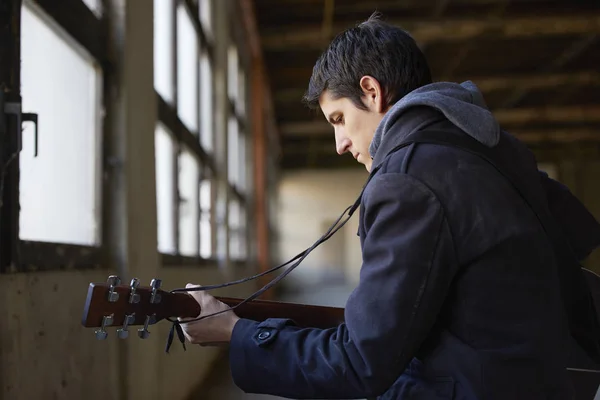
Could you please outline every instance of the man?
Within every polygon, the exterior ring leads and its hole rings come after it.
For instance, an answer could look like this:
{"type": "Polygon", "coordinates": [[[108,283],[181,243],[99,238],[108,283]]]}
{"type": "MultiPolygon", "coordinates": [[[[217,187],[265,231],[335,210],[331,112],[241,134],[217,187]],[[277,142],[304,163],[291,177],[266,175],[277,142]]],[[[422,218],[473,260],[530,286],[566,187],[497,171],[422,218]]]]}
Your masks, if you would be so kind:
{"type": "MultiPolygon", "coordinates": [[[[191,343],[230,342],[231,371],[235,382],[243,391],[297,398],[465,399],[570,399],[571,387],[565,370],[571,342],[561,297],[554,251],[534,214],[506,179],[480,157],[450,146],[415,143],[396,151],[392,149],[415,132],[434,129],[452,135],[466,135],[491,149],[505,134],[485,105],[479,90],[471,83],[432,83],[427,62],[410,35],[373,17],[336,37],[315,65],[305,100],[310,107],[319,108],[333,127],[338,154],[350,153],[373,174],[362,194],[359,229],[363,258],[360,282],[346,303],[345,323],[334,329],[305,329],[286,319],[271,319],[261,323],[239,318],[232,312],[184,325],[184,332],[191,343]]],[[[568,190],[540,173],[526,148],[513,139],[508,157],[531,187],[546,197],[579,261],[600,244],[600,226],[568,190]]],[[[205,315],[228,308],[205,292],[193,292],[205,315]]]]}

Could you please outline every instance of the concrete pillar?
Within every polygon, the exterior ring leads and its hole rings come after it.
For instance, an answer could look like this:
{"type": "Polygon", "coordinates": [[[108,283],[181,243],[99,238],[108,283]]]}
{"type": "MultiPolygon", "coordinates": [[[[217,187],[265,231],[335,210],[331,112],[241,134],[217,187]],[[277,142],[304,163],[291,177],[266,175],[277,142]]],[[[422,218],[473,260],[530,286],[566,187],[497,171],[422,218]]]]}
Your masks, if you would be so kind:
{"type": "MultiPolygon", "coordinates": [[[[110,166],[106,182],[107,199],[111,210],[109,228],[104,236],[111,251],[110,270],[116,272],[126,283],[133,277],[139,277],[143,286],[148,286],[152,278],[159,277],[159,258],[157,250],[157,237],[154,134],[156,121],[156,101],[153,79],[153,41],[148,39],[153,37],[153,6],[146,0],[113,0],[106,11],[111,13],[111,54],[115,64],[110,80],[109,102],[111,118],[106,137],[108,150],[107,161],[110,166]]],[[[158,353],[163,337],[155,334],[143,341],[133,334],[127,340],[119,341],[120,381],[120,399],[156,398],[159,373],[158,353]]]]}

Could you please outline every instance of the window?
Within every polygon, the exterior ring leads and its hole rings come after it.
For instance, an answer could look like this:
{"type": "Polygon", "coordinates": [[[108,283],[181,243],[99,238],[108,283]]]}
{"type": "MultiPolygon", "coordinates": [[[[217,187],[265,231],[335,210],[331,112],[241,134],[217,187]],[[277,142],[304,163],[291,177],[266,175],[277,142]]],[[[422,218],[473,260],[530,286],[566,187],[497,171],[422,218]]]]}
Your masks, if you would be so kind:
{"type": "Polygon", "coordinates": [[[207,40],[212,41],[212,13],[211,0],[199,0],[199,19],[204,33],[207,38],[207,40]]]}
{"type": "Polygon", "coordinates": [[[234,261],[241,261],[245,259],[246,253],[246,237],[245,214],[245,210],[240,203],[239,199],[234,198],[229,201],[229,256],[234,261]]]}
{"type": "Polygon", "coordinates": [[[154,0],[154,86],[159,95],[169,104],[173,104],[174,98],[174,65],[173,61],[175,56],[173,46],[173,31],[174,9],[173,0],[154,0]]]}
{"type": "Polygon", "coordinates": [[[200,247],[200,256],[203,258],[211,258],[212,254],[212,241],[211,220],[212,222],[211,213],[211,181],[208,179],[203,179],[200,185],[199,195],[200,207],[200,219],[199,223],[200,241],[199,245],[200,247]]]}
{"type": "Polygon", "coordinates": [[[198,235],[199,229],[199,162],[193,154],[193,153],[184,147],[179,156],[178,186],[179,196],[179,248],[180,254],[187,256],[197,256],[199,253],[199,239],[198,235]]]}
{"type": "Polygon", "coordinates": [[[155,87],[159,105],[159,124],[156,130],[156,154],[158,237],[158,248],[167,264],[196,263],[212,258],[212,203],[214,186],[211,181],[214,171],[213,153],[214,149],[213,59],[212,44],[208,42],[204,30],[211,25],[209,1],[200,1],[197,6],[189,2],[154,0],[155,8],[154,34],[155,38],[155,87]]]}
{"type": "Polygon", "coordinates": [[[98,245],[100,241],[100,188],[99,184],[101,75],[95,60],[40,13],[25,5],[22,11],[22,59],[21,86],[23,110],[32,111],[39,115],[39,156],[34,158],[33,129],[31,125],[24,125],[23,140],[23,150],[20,157],[20,238],[24,240],[66,243],[84,245],[98,245]]]}
{"type": "Polygon", "coordinates": [[[13,97],[4,109],[9,117],[8,129],[0,131],[0,141],[5,151],[0,154],[0,163],[3,167],[0,239],[0,270],[14,272],[43,269],[93,267],[101,266],[103,248],[101,170],[103,87],[104,72],[100,66],[106,63],[105,41],[100,20],[99,2],[90,1],[74,3],[68,10],[51,2],[37,2],[26,0],[21,3],[20,19],[10,21],[18,25],[20,33],[20,59],[16,60],[9,57],[2,61],[10,68],[20,68],[19,79],[8,82],[9,92],[20,93],[21,103],[13,97]],[[19,113],[23,119],[21,127],[16,124],[19,113]],[[37,126],[27,121],[37,119],[37,126]],[[35,143],[35,127],[39,134],[35,143]]]}
{"type": "Polygon", "coordinates": [[[245,78],[241,60],[237,47],[232,44],[228,50],[228,94],[230,106],[228,119],[227,140],[228,179],[231,195],[228,206],[229,252],[230,260],[241,261],[246,258],[246,205],[248,166],[248,162],[246,142],[245,109],[245,78]]]}
{"type": "Polygon", "coordinates": [[[247,170],[246,157],[244,116],[243,111],[245,107],[243,95],[245,91],[243,87],[244,80],[237,50],[234,46],[230,46],[228,54],[228,92],[230,104],[230,111],[228,125],[228,178],[231,185],[241,194],[245,191],[247,170]]]}
{"type": "Polygon", "coordinates": [[[201,129],[200,133],[201,137],[201,144],[209,153],[213,151],[214,142],[213,100],[213,77],[211,60],[207,50],[201,52],[200,61],[200,107],[201,129]]]}
{"type": "Polygon", "coordinates": [[[189,13],[185,5],[180,3],[177,8],[177,104],[178,114],[180,118],[190,131],[196,133],[198,129],[198,63],[199,63],[197,50],[198,44],[197,36],[189,13]]]}
{"type": "Polygon", "coordinates": [[[172,134],[162,123],[159,123],[155,132],[155,150],[156,154],[155,161],[156,168],[157,214],[158,248],[161,253],[175,254],[177,252],[176,237],[177,224],[175,222],[177,208],[175,204],[177,200],[175,195],[176,191],[175,175],[176,161],[175,139],[172,134]]]}
{"type": "Polygon", "coordinates": [[[102,16],[102,0],[82,0],[85,4],[98,18],[102,16]]]}

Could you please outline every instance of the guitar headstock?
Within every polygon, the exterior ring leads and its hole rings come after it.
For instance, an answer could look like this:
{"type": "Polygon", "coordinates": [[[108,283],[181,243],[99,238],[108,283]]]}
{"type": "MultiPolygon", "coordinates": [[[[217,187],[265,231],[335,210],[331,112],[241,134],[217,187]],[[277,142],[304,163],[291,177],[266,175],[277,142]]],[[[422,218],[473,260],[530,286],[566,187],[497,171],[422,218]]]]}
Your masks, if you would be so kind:
{"type": "Polygon", "coordinates": [[[200,308],[192,297],[184,293],[172,294],[161,289],[161,280],[153,278],[149,286],[140,286],[140,280],[134,277],[129,285],[121,284],[120,278],[115,275],[110,275],[106,283],[90,283],[86,300],[82,321],[82,326],[98,328],[95,332],[97,339],[103,340],[108,337],[107,327],[117,327],[116,331],[119,338],[124,339],[129,336],[129,326],[143,326],[137,330],[138,336],[143,339],[147,338],[150,333],[148,327],[167,317],[182,316],[197,316],[200,312],[200,308]]]}

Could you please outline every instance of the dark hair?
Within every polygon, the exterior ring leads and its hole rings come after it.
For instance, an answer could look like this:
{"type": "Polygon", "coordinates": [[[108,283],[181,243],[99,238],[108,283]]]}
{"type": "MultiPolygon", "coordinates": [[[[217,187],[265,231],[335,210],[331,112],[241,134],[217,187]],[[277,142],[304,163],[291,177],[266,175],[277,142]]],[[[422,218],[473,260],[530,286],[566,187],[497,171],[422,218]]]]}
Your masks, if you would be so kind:
{"type": "Polygon", "coordinates": [[[380,84],[384,93],[385,106],[392,105],[408,93],[432,81],[430,70],[424,55],[412,37],[405,31],[381,20],[379,13],[374,13],[368,20],[337,35],[316,62],[309,83],[308,89],[303,98],[303,102],[312,109],[318,108],[320,95],[328,89],[334,98],[348,97],[359,109],[366,109],[361,99],[364,93],[360,87],[360,79],[366,75],[373,76],[380,84]]]}

